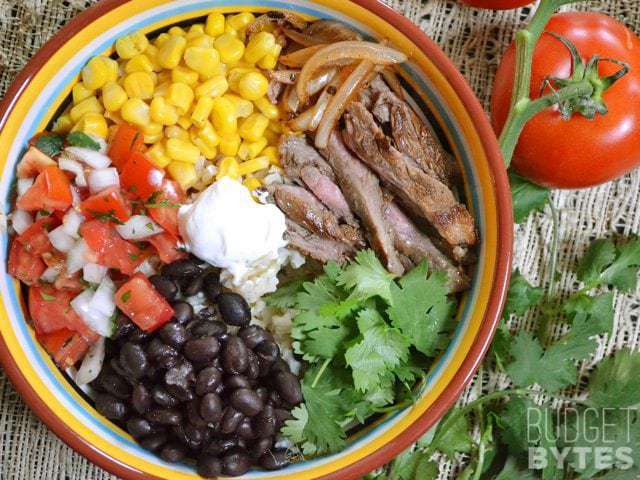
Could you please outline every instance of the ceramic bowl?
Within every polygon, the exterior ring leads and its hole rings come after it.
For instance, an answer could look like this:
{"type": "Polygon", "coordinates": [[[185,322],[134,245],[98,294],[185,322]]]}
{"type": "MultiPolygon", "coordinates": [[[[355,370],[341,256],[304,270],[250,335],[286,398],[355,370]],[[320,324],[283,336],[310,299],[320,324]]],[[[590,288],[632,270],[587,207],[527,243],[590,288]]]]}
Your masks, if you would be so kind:
{"type": "MultiPolygon", "coordinates": [[[[457,327],[446,351],[435,363],[421,389],[418,401],[411,407],[380,419],[357,433],[340,453],[295,463],[278,472],[251,471],[242,479],[355,479],[388,461],[407,447],[437,422],[457,398],[481,361],[497,324],[508,282],[512,249],[512,219],[509,187],[496,140],[481,106],[459,72],[434,43],[408,20],[376,0],[180,0],[106,0],[83,12],[41,49],[12,84],[0,107],[0,198],[4,199],[3,213],[8,215],[15,167],[31,135],[44,129],[65,105],[82,66],[94,55],[109,52],[118,37],[133,31],[156,32],[175,24],[187,24],[214,12],[287,10],[310,17],[338,19],[370,38],[386,39],[409,56],[410,61],[403,65],[402,78],[414,89],[416,100],[462,167],[468,203],[476,219],[481,241],[472,287],[460,304],[457,327]]],[[[0,234],[0,360],[11,380],[30,407],[59,437],[91,461],[124,479],[159,479],[182,480],[198,478],[191,466],[169,464],[137,445],[130,436],[103,417],[74,389],[38,344],[26,320],[20,285],[6,273],[8,234],[5,228],[0,234]]]]}

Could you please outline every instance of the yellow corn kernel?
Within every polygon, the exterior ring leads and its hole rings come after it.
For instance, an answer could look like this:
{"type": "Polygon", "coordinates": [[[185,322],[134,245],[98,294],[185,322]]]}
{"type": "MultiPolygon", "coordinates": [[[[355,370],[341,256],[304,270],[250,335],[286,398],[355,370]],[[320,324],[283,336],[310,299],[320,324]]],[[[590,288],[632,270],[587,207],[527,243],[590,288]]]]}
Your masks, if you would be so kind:
{"type": "Polygon", "coordinates": [[[178,182],[183,190],[186,191],[197,181],[197,173],[193,164],[179,161],[172,161],[166,168],[173,179],[178,182]]]}
{"type": "Polygon", "coordinates": [[[175,68],[179,63],[182,58],[186,45],[186,40],[184,37],[176,35],[172,35],[159,47],[158,58],[158,62],[161,67],[169,69],[175,68]]]}
{"type": "Polygon", "coordinates": [[[158,132],[160,133],[148,134],[143,134],[143,142],[146,144],[155,144],[161,141],[164,137],[162,131],[158,132]]]}
{"type": "Polygon", "coordinates": [[[94,95],[94,91],[89,89],[81,82],[75,84],[72,90],[72,96],[74,105],[91,96],[94,95]]]}
{"type": "Polygon", "coordinates": [[[218,166],[218,172],[216,175],[216,181],[224,177],[228,177],[234,179],[238,179],[240,176],[239,172],[238,163],[235,158],[231,156],[223,157],[218,166]]]}
{"type": "Polygon", "coordinates": [[[158,36],[154,42],[154,45],[159,49],[172,37],[167,33],[163,33],[159,35],[158,36]]]}
{"type": "Polygon", "coordinates": [[[233,28],[237,30],[241,30],[245,28],[255,20],[255,18],[253,14],[249,12],[242,12],[235,15],[232,15],[227,18],[227,24],[233,28]]]}
{"type": "Polygon", "coordinates": [[[245,49],[244,60],[250,63],[255,63],[262,59],[266,55],[270,55],[276,42],[275,36],[271,33],[261,31],[251,37],[245,49]]]}
{"type": "Polygon", "coordinates": [[[234,156],[237,154],[239,147],[241,143],[241,138],[237,133],[233,133],[235,134],[225,136],[220,139],[219,149],[222,154],[228,156],[234,156]]]}
{"type": "Polygon", "coordinates": [[[106,119],[116,124],[117,125],[123,123],[124,123],[124,121],[121,116],[119,112],[115,111],[106,111],[104,115],[106,119]]]}
{"type": "Polygon", "coordinates": [[[109,81],[116,80],[118,73],[118,64],[115,60],[102,56],[96,56],[89,60],[89,61],[82,70],[81,73],[82,80],[85,87],[90,90],[96,90],[100,88],[109,81]]]}
{"type": "Polygon", "coordinates": [[[260,60],[257,63],[258,66],[263,69],[268,70],[274,69],[276,66],[282,49],[281,45],[276,43],[275,47],[273,48],[272,52],[266,55],[260,60]]]}
{"type": "Polygon", "coordinates": [[[174,82],[169,86],[166,97],[167,101],[171,104],[175,106],[180,114],[183,115],[187,113],[194,98],[194,93],[190,86],[181,82],[174,82]]]}
{"type": "Polygon", "coordinates": [[[254,104],[261,113],[270,120],[277,120],[280,114],[277,106],[271,103],[267,97],[262,97],[255,100],[254,104]]]}
{"type": "Polygon", "coordinates": [[[212,160],[216,157],[218,152],[216,147],[211,147],[199,137],[196,136],[191,138],[194,145],[198,148],[203,156],[208,160],[212,160]]]}
{"type": "Polygon", "coordinates": [[[215,68],[220,63],[220,56],[217,50],[213,48],[197,47],[188,47],[184,53],[184,60],[187,66],[188,66],[195,71],[203,78],[210,78],[215,68]]]}
{"type": "Polygon", "coordinates": [[[238,132],[242,138],[251,142],[258,141],[263,134],[269,124],[269,120],[263,115],[259,113],[253,113],[239,124],[238,132]]]}
{"type": "Polygon", "coordinates": [[[157,142],[146,151],[146,154],[151,161],[155,165],[160,168],[165,168],[171,161],[170,157],[167,155],[165,147],[162,142],[157,142]]]}
{"type": "Polygon", "coordinates": [[[200,23],[198,24],[193,24],[189,29],[186,35],[187,39],[193,38],[200,35],[204,34],[205,32],[204,24],[200,23]]]}
{"type": "Polygon", "coordinates": [[[258,179],[254,177],[251,177],[244,180],[243,184],[248,190],[252,191],[257,189],[261,187],[262,186],[262,182],[258,179]]]}
{"type": "Polygon", "coordinates": [[[213,148],[218,146],[220,144],[221,140],[218,134],[215,130],[210,122],[206,122],[202,127],[197,130],[197,137],[207,144],[208,146],[213,148]]]}
{"type": "Polygon", "coordinates": [[[72,128],[74,124],[69,114],[70,113],[65,113],[57,118],[54,124],[52,129],[53,133],[65,134],[69,132],[72,128]]]}
{"type": "Polygon", "coordinates": [[[243,42],[229,34],[225,33],[216,38],[214,45],[217,51],[219,52],[221,61],[227,64],[233,64],[239,61],[242,57],[244,53],[244,46],[243,42]]]}
{"type": "Polygon", "coordinates": [[[168,33],[172,36],[186,36],[186,31],[182,28],[178,26],[174,26],[169,29],[168,33]]]}
{"type": "Polygon", "coordinates": [[[124,89],[116,82],[109,82],[102,87],[102,100],[105,110],[110,111],[118,111],[126,101],[128,97],[124,89]]]}
{"type": "Polygon", "coordinates": [[[74,123],[78,121],[87,113],[95,112],[96,113],[103,113],[104,110],[102,104],[98,100],[96,96],[91,96],[86,98],[71,108],[70,112],[69,112],[71,119],[74,123]]]}
{"type": "Polygon", "coordinates": [[[269,82],[265,76],[257,72],[249,72],[242,76],[239,81],[237,91],[245,99],[253,101],[258,99],[266,95],[269,86],[269,82]]]}
{"type": "Polygon", "coordinates": [[[214,127],[222,136],[230,135],[236,132],[237,128],[236,108],[233,102],[226,98],[222,97],[217,97],[213,99],[211,118],[214,127]]]}
{"type": "Polygon", "coordinates": [[[195,164],[200,155],[200,151],[195,145],[190,142],[190,139],[186,141],[178,138],[169,138],[166,142],[166,151],[170,158],[174,160],[195,164]]]}
{"type": "Polygon", "coordinates": [[[228,99],[234,104],[235,108],[236,116],[239,118],[245,118],[253,113],[253,104],[249,101],[239,96],[230,93],[226,93],[223,97],[228,99]]]}
{"type": "Polygon", "coordinates": [[[222,95],[227,91],[229,87],[228,83],[226,79],[223,75],[217,75],[202,83],[196,88],[195,93],[197,98],[206,97],[218,97],[222,95]]]}
{"type": "Polygon", "coordinates": [[[186,115],[184,115],[179,117],[178,122],[177,122],[179,126],[186,130],[188,130],[193,124],[192,120],[191,120],[190,116],[186,115]]]}
{"type": "Polygon", "coordinates": [[[201,127],[207,122],[212,110],[214,102],[212,98],[208,97],[202,97],[198,99],[190,118],[196,126],[201,127]]]}
{"type": "Polygon", "coordinates": [[[84,115],[76,124],[71,131],[80,131],[87,134],[91,134],[106,139],[108,134],[108,127],[107,122],[103,115],[93,112],[91,112],[84,115]]]}
{"type": "Polygon", "coordinates": [[[205,27],[205,32],[212,37],[216,37],[224,33],[225,25],[225,18],[223,14],[217,13],[213,13],[207,16],[205,27]]]}
{"type": "Polygon", "coordinates": [[[268,168],[270,164],[269,158],[265,156],[260,156],[249,160],[245,161],[239,164],[238,170],[240,175],[242,176],[253,173],[268,168]]]}
{"type": "Polygon", "coordinates": [[[140,71],[138,72],[130,73],[124,78],[123,85],[126,92],[129,98],[135,98],[148,99],[152,98],[154,91],[154,83],[150,73],[140,71]]]}
{"type": "Polygon", "coordinates": [[[190,39],[187,44],[187,48],[191,47],[214,48],[214,38],[206,34],[202,34],[198,36],[190,39]]]}
{"type": "Polygon", "coordinates": [[[237,65],[230,69],[227,78],[229,85],[231,89],[237,91],[240,79],[247,73],[256,71],[255,67],[248,66],[241,66],[237,65]]]}
{"type": "Polygon", "coordinates": [[[150,43],[144,33],[140,32],[136,32],[123,36],[116,40],[115,45],[116,51],[119,57],[123,59],[129,59],[145,51],[145,50],[150,43]]]}
{"type": "Polygon", "coordinates": [[[153,98],[150,105],[150,113],[151,119],[159,124],[167,126],[173,125],[177,123],[179,115],[175,107],[167,102],[165,98],[161,96],[153,98]]]}
{"type": "Polygon", "coordinates": [[[169,88],[172,83],[170,80],[161,83],[155,87],[154,94],[153,93],[154,98],[159,96],[166,97],[167,94],[169,90],[169,88]]]}
{"type": "Polygon", "coordinates": [[[141,98],[130,98],[123,105],[120,112],[123,120],[138,126],[143,126],[150,123],[150,108],[141,98]]]}
{"type": "Polygon", "coordinates": [[[189,141],[190,137],[188,132],[180,126],[174,125],[173,126],[169,126],[165,128],[164,132],[166,137],[169,139],[173,138],[178,139],[185,141],[189,141]]]}
{"type": "Polygon", "coordinates": [[[153,66],[153,70],[158,72],[163,69],[158,63],[157,59],[159,51],[158,47],[152,44],[149,44],[143,53],[149,60],[153,66]]]}
{"type": "Polygon", "coordinates": [[[262,150],[261,155],[268,158],[271,165],[281,166],[278,148],[275,146],[268,146],[262,150]]]}
{"type": "Polygon", "coordinates": [[[198,73],[188,68],[179,65],[171,70],[171,81],[176,82],[184,83],[192,87],[194,87],[198,82],[198,73]]]}
{"type": "Polygon", "coordinates": [[[240,32],[231,26],[227,23],[225,26],[225,29],[224,34],[225,34],[237,39],[240,39],[240,32]]]}
{"type": "Polygon", "coordinates": [[[255,142],[250,142],[244,141],[240,146],[237,154],[239,158],[243,160],[247,160],[252,159],[258,156],[267,145],[267,139],[263,137],[255,142]]]}
{"type": "Polygon", "coordinates": [[[128,60],[125,66],[125,73],[144,72],[150,73],[154,71],[154,65],[150,59],[146,54],[142,53],[135,56],[128,60]]]}

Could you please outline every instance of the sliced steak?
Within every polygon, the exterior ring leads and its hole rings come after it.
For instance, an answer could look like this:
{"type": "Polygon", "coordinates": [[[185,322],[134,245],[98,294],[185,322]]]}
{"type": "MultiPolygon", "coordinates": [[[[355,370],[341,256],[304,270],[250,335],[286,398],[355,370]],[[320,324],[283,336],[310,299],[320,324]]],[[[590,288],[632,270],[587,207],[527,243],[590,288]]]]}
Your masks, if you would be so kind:
{"type": "Polygon", "coordinates": [[[458,202],[449,188],[436,178],[427,174],[409,157],[401,153],[392,145],[390,140],[377,125],[372,114],[359,102],[351,102],[344,117],[345,123],[344,139],[348,146],[360,159],[377,173],[384,184],[408,207],[418,215],[428,220],[442,237],[453,247],[460,247],[459,250],[476,243],[477,239],[473,218],[464,205],[458,202]]]}
{"type": "Polygon", "coordinates": [[[359,216],[367,233],[370,243],[389,271],[399,275],[404,273],[404,268],[393,245],[393,240],[387,228],[383,215],[384,206],[382,192],[377,177],[361,162],[347,150],[338,132],[334,130],[330,137],[326,152],[323,153],[335,173],[339,185],[353,211],[359,216]]]}
{"type": "Polygon", "coordinates": [[[452,292],[465,291],[469,286],[469,279],[462,269],[454,265],[448,257],[438,250],[426,234],[420,231],[415,225],[398,206],[395,202],[387,202],[385,210],[385,218],[394,235],[394,243],[399,252],[407,256],[416,264],[423,259],[427,259],[431,267],[448,275],[448,285],[452,292]]]}
{"type": "Polygon", "coordinates": [[[353,247],[343,242],[328,238],[323,238],[314,234],[290,219],[286,219],[287,230],[286,235],[289,245],[297,250],[304,255],[315,259],[321,262],[335,261],[339,263],[343,263],[349,259],[355,252],[353,247]]]}
{"type": "Polygon", "coordinates": [[[334,173],[331,167],[315,148],[308,143],[305,137],[289,134],[282,137],[279,143],[279,152],[283,166],[287,174],[292,177],[300,177],[302,168],[306,166],[315,166],[322,174],[335,181],[334,173]]]}

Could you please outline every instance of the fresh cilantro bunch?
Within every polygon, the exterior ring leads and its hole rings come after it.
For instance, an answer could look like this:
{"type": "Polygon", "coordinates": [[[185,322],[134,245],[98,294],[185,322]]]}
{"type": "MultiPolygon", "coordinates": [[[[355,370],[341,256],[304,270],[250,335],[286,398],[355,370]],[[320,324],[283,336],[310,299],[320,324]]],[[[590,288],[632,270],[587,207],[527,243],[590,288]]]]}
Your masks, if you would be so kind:
{"type": "Polygon", "coordinates": [[[451,331],[455,302],[448,295],[445,274],[429,271],[425,261],[400,278],[396,278],[385,269],[371,249],[358,252],[354,261],[342,267],[334,263],[327,263],[322,274],[313,281],[283,287],[267,301],[273,306],[293,308],[297,313],[293,321],[294,351],[307,362],[302,387],[305,403],[293,410],[293,419],[288,421],[282,431],[308,455],[338,451],[343,447],[349,429],[376,413],[388,412],[412,403],[412,387],[422,377],[432,358],[446,345],[447,334],[451,331]]]}

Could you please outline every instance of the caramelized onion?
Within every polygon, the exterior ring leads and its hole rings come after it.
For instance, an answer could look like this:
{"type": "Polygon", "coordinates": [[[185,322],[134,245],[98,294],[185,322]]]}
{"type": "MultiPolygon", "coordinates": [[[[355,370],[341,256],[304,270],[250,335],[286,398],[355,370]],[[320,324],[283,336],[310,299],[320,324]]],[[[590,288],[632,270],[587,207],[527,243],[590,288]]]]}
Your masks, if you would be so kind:
{"type": "Polygon", "coordinates": [[[285,84],[294,84],[300,71],[298,70],[290,69],[288,70],[276,70],[268,71],[268,75],[270,79],[285,84]]]}
{"type": "Polygon", "coordinates": [[[393,67],[387,67],[382,70],[381,74],[386,82],[394,93],[402,100],[405,99],[404,95],[404,91],[397,75],[393,69],[393,67]]]}
{"type": "Polygon", "coordinates": [[[300,131],[314,131],[318,126],[325,112],[330,100],[333,96],[331,87],[327,87],[322,93],[315,104],[297,117],[293,119],[289,122],[289,125],[292,129],[300,131]]]}
{"type": "Polygon", "coordinates": [[[251,37],[252,35],[264,30],[267,25],[272,24],[277,24],[281,25],[288,23],[294,27],[300,29],[307,27],[307,22],[301,17],[290,12],[278,11],[271,11],[258,17],[247,27],[246,32],[247,37],[251,37]]]}
{"type": "Polygon", "coordinates": [[[349,28],[342,23],[332,20],[319,20],[308,25],[308,27],[302,31],[306,36],[320,41],[323,43],[331,43],[340,41],[355,40],[362,40],[361,36],[355,31],[349,28]]]}
{"type": "Polygon", "coordinates": [[[330,68],[322,71],[310,80],[308,84],[307,92],[309,96],[313,96],[321,90],[333,80],[336,76],[337,72],[337,68],[330,68]]]}
{"type": "Polygon", "coordinates": [[[287,112],[296,113],[300,105],[296,91],[293,85],[287,85],[283,97],[283,103],[284,107],[287,112]]]}
{"type": "Polygon", "coordinates": [[[314,54],[326,46],[324,45],[316,45],[309,47],[300,49],[293,52],[285,55],[281,55],[278,60],[280,64],[287,66],[287,67],[298,68],[302,67],[314,54]]]}

